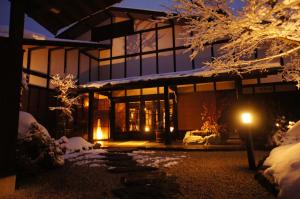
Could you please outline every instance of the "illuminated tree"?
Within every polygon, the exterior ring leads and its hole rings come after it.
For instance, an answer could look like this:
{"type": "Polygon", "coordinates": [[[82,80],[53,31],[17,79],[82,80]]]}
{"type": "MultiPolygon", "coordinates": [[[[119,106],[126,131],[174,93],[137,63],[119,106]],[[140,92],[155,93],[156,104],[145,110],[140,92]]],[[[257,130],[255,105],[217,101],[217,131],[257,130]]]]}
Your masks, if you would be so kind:
{"type": "Polygon", "coordinates": [[[238,72],[242,70],[244,71],[256,69],[264,69],[268,64],[276,59],[283,57],[289,60],[284,66],[283,77],[287,80],[298,81],[298,88],[300,84],[300,59],[298,55],[300,51],[300,0],[253,0],[243,1],[243,7],[237,10],[232,6],[235,0],[173,0],[173,5],[167,17],[161,18],[163,20],[175,19],[184,23],[183,27],[185,31],[182,36],[186,40],[185,44],[190,47],[193,51],[191,58],[195,58],[197,54],[203,50],[205,45],[213,43],[220,40],[224,40],[228,41],[221,47],[221,55],[215,58],[210,62],[205,64],[216,69],[230,69],[238,72]],[[254,52],[258,49],[263,49],[266,48],[265,56],[255,59],[253,57],[254,52]]]}
{"type": "Polygon", "coordinates": [[[72,89],[77,88],[76,81],[73,75],[69,74],[64,77],[60,77],[60,76],[61,75],[57,74],[53,76],[52,75],[50,82],[51,85],[58,90],[58,95],[55,97],[59,100],[60,106],[53,107],[49,107],[50,110],[58,110],[62,112],[65,117],[69,120],[67,121],[71,121],[73,120],[72,111],[74,106],[76,105],[80,105],[79,102],[80,96],[76,96],[72,95],[71,90],[72,89]]]}

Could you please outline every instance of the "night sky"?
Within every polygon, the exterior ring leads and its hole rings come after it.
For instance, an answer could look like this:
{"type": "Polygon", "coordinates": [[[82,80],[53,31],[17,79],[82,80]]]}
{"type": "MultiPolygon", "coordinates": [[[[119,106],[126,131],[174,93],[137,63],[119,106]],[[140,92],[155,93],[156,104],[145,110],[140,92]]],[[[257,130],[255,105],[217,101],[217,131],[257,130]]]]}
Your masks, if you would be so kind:
{"type": "MultiPolygon", "coordinates": [[[[166,9],[161,5],[171,5],[172,0],[123,0],[123,2],[115,5],[116,6],[121,7],[136,8],[141,9],[156,10],[163,11],[166,9]]],[[[32,19],[28,17],[26,17],[25,22],[25,29],[33,32],[40,33],[49,37],[53,37],[53,35],[48,31],[32,19]]],[[[0,0],[0,26],[7,26],[9,23],[9,16],[10,2],[7,0],[0,0]]],[[[237,2],[235,6],[236,7],[241,7],[241,3],[237,2]]]]}

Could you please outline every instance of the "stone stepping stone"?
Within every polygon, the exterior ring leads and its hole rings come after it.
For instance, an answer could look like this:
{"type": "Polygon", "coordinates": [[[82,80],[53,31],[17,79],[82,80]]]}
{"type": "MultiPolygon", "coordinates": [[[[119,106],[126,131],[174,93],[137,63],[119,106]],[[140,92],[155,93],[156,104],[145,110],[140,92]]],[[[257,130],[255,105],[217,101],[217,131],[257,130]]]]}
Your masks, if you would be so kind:
{"type": "Polygon", "coordinates": [[[108,166],[115,167],[132,167],[136,166],[136,162],[132,160],[124,160],[122,161],[109,161],[105,164],[108,166]]]}
{"type": "Polygon", "coordinates": [[[117,153],[117,154],[112,153],[108,153],[106,154],[104,159],[110,161],[121,161],[132,160],[132,157],[127,155],[128,154],[121,154],[117,153]]]}
{"type": "Polygon", "coordinates": [[[157,168],[146,166],[132,166],[130,167],[121,167],[109,168],[108,171],[114,173],[124,173],[141,172],[147,172],[157,170],[157,168]]]}
{"type": "Polygon", "coordinates": [[[110,148],[112,149],[108,149],[107,152],[110,153],[131,153],[136,150],[138,149],[136,148],[125,148],[127,149],[121,148],[110,148]]]}

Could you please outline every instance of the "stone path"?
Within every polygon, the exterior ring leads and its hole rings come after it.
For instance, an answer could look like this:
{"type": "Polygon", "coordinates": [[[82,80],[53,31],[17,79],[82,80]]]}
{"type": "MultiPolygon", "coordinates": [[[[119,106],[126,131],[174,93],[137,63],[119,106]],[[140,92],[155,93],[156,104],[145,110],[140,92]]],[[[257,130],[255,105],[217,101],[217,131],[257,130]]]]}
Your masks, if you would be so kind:
{"type": "Polygon", "coordinates": [[[179,186],[176,182],[176,178],[169,176],[164,172],[155,167],[145,166],[138,165],[136,161],[126,153],[134,151],[132,150],[116,150],[110,149],[105,155],[105,159],[107,162],[109,172],[114,173],[123,174],[122,181],[122,186],[118,187],[113,190],[113,194],[118,197],[122,199],[157,199],[174,198],[181,194],[179,190],[179,186]]]}

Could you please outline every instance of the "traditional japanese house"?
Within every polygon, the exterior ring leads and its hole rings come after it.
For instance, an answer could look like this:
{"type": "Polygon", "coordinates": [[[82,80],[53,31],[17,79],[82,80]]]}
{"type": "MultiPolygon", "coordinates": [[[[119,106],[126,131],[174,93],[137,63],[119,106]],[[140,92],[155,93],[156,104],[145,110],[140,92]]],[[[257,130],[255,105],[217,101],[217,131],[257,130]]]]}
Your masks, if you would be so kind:
{"type": "MultiPolygon", "coordinates": [[[[23,109],[32,113],[52,132],[59,132],[55,128],[56,119],[54,113],[48,110],[48,106],[55,103],[52,97],[54,93],[49,82],[50,75],[58,74],[72,74],[76,76],[80,87],[78,92],[83,94],[82,106],[76,108],[74,124],[69,136],[80,135],[92,141],[101,140],[159,140],[164,139],[167,143],[172,139],[182,139],[187,131],[206,128],[214,128],[215,124],[221,124],[221,128],[230,130],[221,132],[221,137],[225,140],[239,137],[233,127],[228,125],[233,123],[234,113],[238,101],[244,99],[251,100],[263,114],[262,119],[277,116],[270,112],[277,106],[277,112],[295,118],[300,116],[299,110],[289,108],[291,104],[295,103],[300,99],[294,82],[283,82],[279,74],[287,59],[278,59],[265,66],[265,70],[241,71],[242,76],[230,70],[223,70],[215,71],[204,66],[204,62],[209,61],[220,54],[219,48],[227,41],[221,41],[209,44],[205,48],[194,60],[190,60],[191,53],[181,37],[183,30],[181,23],[172,21],[166,23],[156,24],[151,20],[166,14],[162,12],[114,7],[91,15],[60,32],[57,37],[64,40],[36,40],[32,43],[29,39],[24,47],[24,70],[29,76],[30,89],[23,97],[23,109]],[[75,42],[79,40],[86,42],[75,42]],[[263,112],[269,110],[268,114],[263,112]]],[[[253,54],[254,59],[264,56],[264,49],[258,49],[253,54]]],[[[263,125],[262,132],[268,125],[263,125]]]]}

